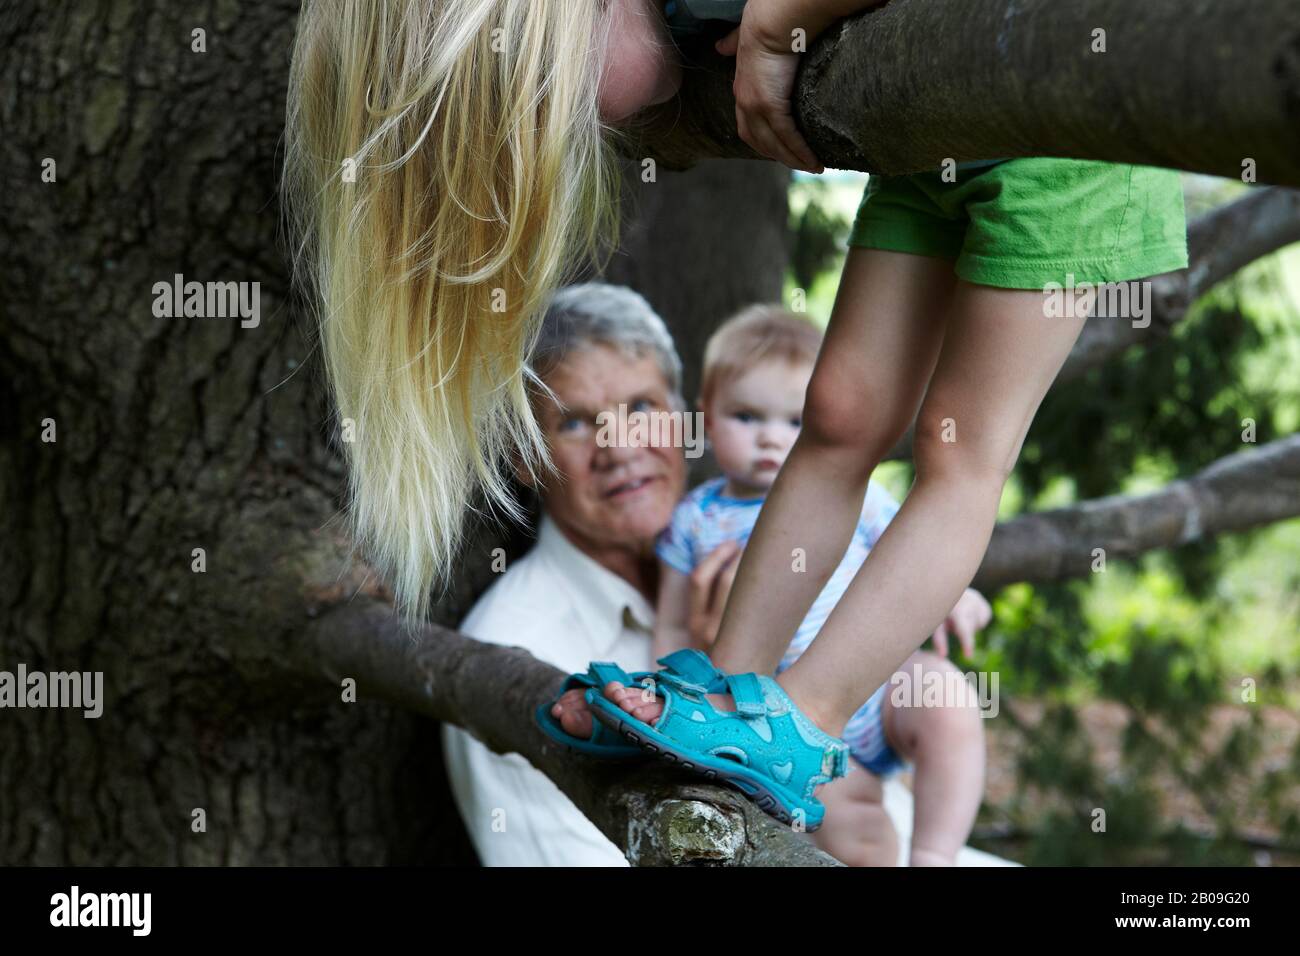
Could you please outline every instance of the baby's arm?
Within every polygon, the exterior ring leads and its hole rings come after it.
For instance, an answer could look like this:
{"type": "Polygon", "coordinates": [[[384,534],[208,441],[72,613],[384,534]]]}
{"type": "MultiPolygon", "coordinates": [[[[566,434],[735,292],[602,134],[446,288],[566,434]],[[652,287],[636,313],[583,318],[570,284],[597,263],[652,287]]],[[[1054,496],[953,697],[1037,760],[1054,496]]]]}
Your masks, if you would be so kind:
{"type": "Polygon", "coordinates": [[[809,42],[835,21],[880,4],[887,0],[749,0],[744,10],[741,26],[718,43],[719,52],[737,57],[736,77],[733,89],[737,104],[737,122],[739,134],[757,152],[792,167],[812,172],[822,172],[822,167],[796,127],[790,107],[790,100],[798,64],[798,55],[793,48],[793,30],[802,29],[809,42]]]}
{"type": "Polygon", "coordinates": [[[966,588],[953,609],[932,635],[935,654],[947,658],[949,648],[948,639],[950,634],[955,635],[965,657],[969,659],[974,656],[975,635],[990,623],[992,616],[991,606],[981,593],[972,588],[966,588]]]}
{"type": "Polygon", "coordinates": [[[652,644],[652,659],[656,660],[672,652],[691,646],[689,623],[691,578],[662,560],[660,564],[660,584],[657,602],[656,619],[652,644]]]}

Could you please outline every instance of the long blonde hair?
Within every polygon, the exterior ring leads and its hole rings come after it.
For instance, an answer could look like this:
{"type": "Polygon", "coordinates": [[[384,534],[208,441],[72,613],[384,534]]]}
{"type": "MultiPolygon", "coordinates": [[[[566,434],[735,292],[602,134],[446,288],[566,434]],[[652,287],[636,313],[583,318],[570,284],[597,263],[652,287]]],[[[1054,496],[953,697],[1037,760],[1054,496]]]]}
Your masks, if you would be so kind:
{"type": "Polygon", "coordinates": [[[410,622],[427,614],[434,586],[447,583],[472,504],[480,500],[508,516],[519,517],[501,466],[513,454],[532,474],[549,464],[542,434],[529,408],[526,361],[548,299],[583,256],[611,248],[616,237],[619,182],[609,128],[600,119],[598,101],[605,0],[305,0],[298,26],[287,97],[284,196],[294,243],[295,274],[315,295],[322,349],[349,465],[352,532],[373,565],[392,584],[398,608],[410,622]]]}

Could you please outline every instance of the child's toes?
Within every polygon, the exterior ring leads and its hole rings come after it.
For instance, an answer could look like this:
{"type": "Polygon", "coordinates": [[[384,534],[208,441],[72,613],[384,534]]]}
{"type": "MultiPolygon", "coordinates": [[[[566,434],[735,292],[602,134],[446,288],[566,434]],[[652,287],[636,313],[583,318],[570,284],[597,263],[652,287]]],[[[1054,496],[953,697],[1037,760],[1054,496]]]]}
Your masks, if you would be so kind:
{"type": "Polygon", "coordinates": [[[640,697],[638,696],[634,705],[630,712],[641,721],[653,725],[662,712],[662,704],[657,698],[651,702],[647,703],[641,701],[640,697]]]}
{"type": "Polygon", "coordinates": [[[612,682],[604,688],[604,694],[621,708],[638,719],[651,724],[662,711],[662,703],[651,691],[639,686],[625,686],[616,682],[612,682]]]}
{"type": "Polygon", "coordinates": [[[562,717],[566,710],[572,709],[572,690],[561,695],[554,701],[550,710],[551,716],[558,718],[562,717]]]}
{"type": "Polygon", "coordinates": [[[662,702],[645,688],[638,686],[627,687],[617,682],[610,682],[603,690],[605,696],[615,702],[620,708],[644,722],[653,724],[662,712],[662,702]]]}
{"type": "Polygon", "coordinates": [[[568,734],[585,739],[590,737],[592,729],[591,716],[590,711],[573,708],[566,708],[557,716],[562,728],[568,734]]]}

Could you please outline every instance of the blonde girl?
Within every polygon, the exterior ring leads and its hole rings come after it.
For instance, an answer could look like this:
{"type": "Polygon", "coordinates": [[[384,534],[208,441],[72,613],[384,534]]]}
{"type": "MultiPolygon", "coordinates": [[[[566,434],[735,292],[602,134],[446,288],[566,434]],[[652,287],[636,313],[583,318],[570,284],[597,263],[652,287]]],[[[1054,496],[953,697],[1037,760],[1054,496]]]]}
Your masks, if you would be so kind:
{"type": "Polygon", "coordinates": [[[546,464],[546,451],[526,397],[525,361],[549,296],[583,259],[613,248],[619,183],[614,157],[615,121],[675,93],[680,78],[661,16],[648,4],[583,0],[306,0],[300,15],[287,95],[284,188],[298,279],[311,289],[319,319],[320,341],[348,461],[353,534],[382,577],[391,582],[399,608],[410,621],[425,616],[434,587],[447,580],[469,508],[482,507],[516,515],[500,466],[512,453],[532,473],[546,464]],[[619,75],[602,84],[604,66],[612,57],[619,75]]]}
{"type": "MultiPolygon", "coordinates": [[[[302,215],[303,261],[318,285],[323,345],[340,415],[358,426],[348,450],[357,531],[410,615],[424,611],[429,587],[448,569],[470,494],[511,512],[497,468],[513,451],[535,469],[546,456],[526,403],[524,362],[545,298],[560,280],[571,250],[595,251],[609,234],[615,190],[608,149],[614,123],[676,89],[664,18],[686,29],[713,15],[741,22],[718,46],[736,57],[737,128],[754,149],[794,167],[821,169],[791,118],[789,98],[798,64],[789,39],[799,29],[811,40],[838,18],[876,4],[863,0],[428,0],[406,3],[308,4],[300,30],[289,95],[289,198],[302,215]]],[[[954,178],[936,173],[871,179],[859,211],[833,315],[806,395],[804,423],[746,548],[708,668],[691,680],[669,668],[653,690],[612,685],[585,693],[585,705],[627,739],[743,790],[773,815],[815,828],[823,812],[814,790],[845,772],[844,722],[938,626],[972,578],[991,535],[1000,495],[1037,407],[1081,329],[1083,317],[1047,317],[1044,288],[1135,279],[1187,265],[1181,187],[1175,173],[1047,158],[963,164],[954,178]],[[871,472],[914,420],[916,484],[811,646],[779,679],[771,677],[800,621],[846,550],[871,472]]],[[[592,714],[560,706],[565,730],[583,736],[592,714]]]]}

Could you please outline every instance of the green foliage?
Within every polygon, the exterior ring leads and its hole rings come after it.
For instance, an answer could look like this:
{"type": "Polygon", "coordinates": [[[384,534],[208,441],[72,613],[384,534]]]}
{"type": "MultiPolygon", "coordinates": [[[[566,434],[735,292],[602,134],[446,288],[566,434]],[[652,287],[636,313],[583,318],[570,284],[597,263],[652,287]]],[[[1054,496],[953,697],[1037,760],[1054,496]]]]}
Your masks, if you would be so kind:
{"type": "Polygon", "coordinates": [[[1018,788],[1010,805],[999,808],[1029,834],[1018,854],[1031,865],[1246,865],[1254,855],[1241,828],[1243,820],[1266,820],[1283,848],[1300,853],[1300,814],[1294,800],[1300,768],[1300,741],[1285,764],[1270,766],[1262,758],[1271,734],[1260,702],[1247,703],[1229,696],[1223,668],[1212,648],[1194,635],[1141,624],[1130,625],[1118,643],[1113,634],[1099,639],[1082,626],[1080,606],[1088,585],[1075,583],[1039,588],[1021,584],[1005,590],[996,601],[996,622],[976,666],[1001,673],[1003,732],[1014,731],[1018,788]],[[1197,816],[1210,822],[1196,830],[1168,819],[1165,798],[1175,791],[1193,797],[1197,816]],[[1107,745],[1095,705],[1107,700],[1122,703],[1126,712],[1117,747],[1107,745]],[[1042,705],[1037,720],[1020,716],[1023,704],[1042,705]]]}
{"type": "Polygon", "coordinates": [[[791,227],[793,238],[790,260],[790,268],[795,286],[811,290],[819,275],[831,268],[841,254],[850,225],[849,221],[828,202],[826,185],[813,180],[809,185],[807,202],[801,212],[791,214],[791,227]]]}
{"type": "MultiPolygon", "coordinates": [[[[1037,788],[1037,809],[1016,808],[1032,834],[1024,851],[1028,861],[1063,863],[1245,864],[1254,858],[1242,820],[1271,833],[1283,852],[1300,853],[1300,750],[1282,767],[1268,764],[1264,744],[1275,737],[1263,717],[1265,706],[1287,705],[1297,685],[1293,638],[1270,649],[1240,632],[1245,621],[1280,635],[1300,633],[1300,609],[1290,599],[1300,585],[1296,523],[1224,539],[1201,540],[1067,586],[1008,588],[997,601],[999,663],[1018,675],[1009,685],[1030,695],[1056,683],[1051,708],[1064,711],[1110,699],[1129,710],[1119,753],[1104,759],[1095,746],[1062,738],[1071,729],[1059,715],[1023,728],[1021,779],[1037,788]],[[1164,797],[1176,791],[1195,798],[1194,815],[1209,822],[1194,830],[1168,820],[1164,797]],[[1084,795],[1108,813],[1106,833],[1092,832],[1077,805],[1084,795]],[[1248,703],[1226,692],[1240,686],[1244,674],[1257,682],[1259,700],[1248,703]],[[1008,652],[1015,643],[1057,641],[1051,650],[1008,652]],[[1087,770],[1107,765],[1104,781],[1087,790],[1087,770]]],[[[1270,352],[1288,352],[1300,332],[1293,311],[1279,323],[1276,275],[1258,269],[1203,300],[1165,343],[1129,354],[1050,394],[1033,425],[1015,478],[1020,505],[1027,507],[1063,482],[1080,498],[1144,491],[1251,447],[1243,442],[1244,419],[1254,420],[1256,441],[1263,444],[1294,427],[1300,399],[1300,378],[1261,359],[1270,352]]]]}
{"type": "MultiPolygon", "coordinates": [[[[1014,584],[994,596],[995,622],[982,639],[973,667],[1000,674],[1001,710],[992,732],[1014,738],[1017,781],[1015,796],[996,808],[1013,835],[984,845],[1038,865],[1250,865],[1261,842],[1277,857],[1300,863],[1300,737],[1279,757],[1279,722],[1266,716],[1300,703],[1300,520],[1230,537],[1198,541],[1133,562],[1118,562],[1087,580],[1048,585],[1014,584]]],[[[1000,510],[1002,517],[1104,495],[1145,493],[1251,447],[1242,437],[1249,419],[1259,445],[1300,429],[1300,247],[1257,262],[1198,302],[1167,339],[1129,352],[1050,393],[1037,416],[1000,510]]],[[[793,266],[787,284],[809,290],[810,309],[833,300],[849,213],[861,181],[820,189],[797,179],[792,195],[793,266]]],[[[896,495],[905,491],[912,475],[907,464],[891,464],[876,474],[896,495]]]]}
{"type": "MultiPolygon", "coordinates": [[[[1250,357],[1268,345],[1258,323],[1231,293],[1215,296],[1193,310],[1171,337],[1150,349],[1134,348],[1120,360],[1090,371],[1084,378],[1053,390],[1044,402],[1027,438],[1017,477],[1024,491],[1032,498],[1057,479],[1068,477],[1080,498],[1092,498],[1128,489],[1136,476],[1164,480],[1191,473],[1246,447],[1241,438],[1247,421],[1253,421],[1258,444],[1279,437],[1278,414],[1296,403],[1300,393],[1293,383],[1248,378],[1244,369],[1250,357]]],[[[1171,554],[1186,587],[1199,597],[1208,594],[1221,570],[1218,543],[1209,540],[1181,548],[1171,554]]]]}

